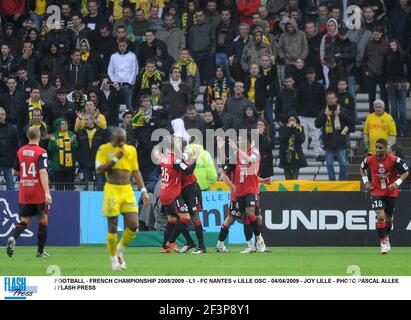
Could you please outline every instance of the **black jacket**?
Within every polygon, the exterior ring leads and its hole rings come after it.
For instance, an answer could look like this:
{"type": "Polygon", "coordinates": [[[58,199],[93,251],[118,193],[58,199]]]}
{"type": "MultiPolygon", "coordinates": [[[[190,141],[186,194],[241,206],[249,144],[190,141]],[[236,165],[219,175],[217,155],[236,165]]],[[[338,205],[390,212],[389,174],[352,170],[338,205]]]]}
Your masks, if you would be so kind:
{"type": "Polygon", "coordinates": [[[257,124],[260,119],[258,115],[257,110],[253,108],[254,114],[252,118],[248,118],[246,115],[246,113],[247,107],[244,111],[242,121],[239,126],[239,129],[245,129],[250,130],[257,129],[257,124]]]}
{"type": "Polygon", "coordinates": [[[78,111],[76,108],[75,104],[68,101],[66,101],[65,105],[62,105],[58,100],[56,103],[52,104],[50,108],[50,112],[49,123],[54,124],[55,120],[59,118],[63,118],[67,120],[68,121],[69,131],[70,131],[74,132],[74,128],[76,119],[76,111],[78,111]]]}
{"type": "Polygon", "coordinates": [[[22,55],[18,56],[16,59],[16,63],[17,69],[21,67],[23,67],[27,70],[28,76],[35,79],[38,77],[39,73],[39,67],[40,61],[38,57],[34,54],[32,55],[26,59],[24,59],[22,55]]]}
{"type": "Polygon", "coordinates": [[[5,124],[0,124],[0,167],[12,167],[14,162],[16,159],[16,155],[18,148],[18,138],[17,131],[14,126],[6,122],[5,124]]]}
{"type": "Polygon", "coordinates": [[[56,31],[57,30],[52,30],[46,34],[44,42],[44,48],[46,51],[49,47],[51,43],[55,43],[59,49],[59,52],[65,56],[69,56],[71,48],[72,47],[70,33],[62,30],[56,31]]]}
{"type": "Polygon", "coordinates": [[[94,169],[95,165],[96,154],[100,146],[105,143],[105,131],[97,127],[94,135],[92,141],[92,145],[90,149],[88,136],[87,129],[82,129],[78,132],[77,137],[78,146],[77,153],[77,159],[79,162],[81,168],[94,169]]]}
{"type": "Polygon", "coordinates": [[[5,108],[7,116],[7,121],[12,124],[17,125],[19,112],[25,100],[25,96],[21,91],[17,90],[11,96],[9,91],[8,91],[0,96],[0,105],[1,105],[5,108]]]}
{"type": "MultiPolygon", "coordinates": [[[[20,81],[18,78],[17,83],[17,90],[23,93],[24,97],[24,100],[26,100],[29,98],[30,94],[31,88],[37,87],[40,85],[31,77],[29,77],[27,81],[20,81]]],[[[22,102],[24,102],[23,100],[22,102]]]]}
{"type": "Polygon", "coordinates": [[[223,21],[221,22],[220,22],[216,28],[216,52],[219,53],[225,53],[229,55],[231,51],[231,46],[238,33],[238,28],[236,24],[232,22],[228,25],[225,25],[223,21]]]}
{"type": "Polygon", "coordinates": [[[118,93],[115,89],[111,88],[110,89],[110,93],[108,97],[108,99],[106,96],[104,92],[100,90],[99,91],[98,99],[99,103],[99,110],[106,118],[108,127],[109,126],[119,126],[119,97],[118,93]]]}
{"type": "Polygon", "coordinates": [[[338,100],[338,104],[349,112],[351,117],[354,119],[355,119],[356,107],[356,102],[354,98],[347,92],[338,92],[337,95],[338,100]]]}
{"type": "MultiPolygon", "coordinates": [[[[155,60],[156,54],[156,49],[162,42],[164,45],[164,42],[160,40],[156,39],[155,39],[151,46],[144,42],[140,45],[140,47],[138,51],[138,57],[139,65],[143,67],[146,64],[147,60],[155,60]]],[[[165,46],[161,44],[162,48],[163,47],[165,46]]]]}
{"type": "MultiPolygon", "coordinates": [[[[42,72],[46,72],[50,75],[50,79],[56,79],[54,78],[58,75],[64,74],[63,73],[64,68],[67,63],[67,57],[62,54],[58,52],[54,56],[50,53],[46,54],[42,60],[41,69],[42,72]]],[[[48,52],[50,51],[45,51],[48,52]]]]}
{"type": "Polygon", "coordinates": [[[410,80],[410,76],[411,72],[407,71],[407,67],[409,71],[410,62],[410,58],[407,53],[402,58],[398,51],[396,52],[391,52],[386,56],[385,67],[386,70],[387,82],[405,82],[410,80]]]}
{"type": "Polygon", "coordinates": [[[335,50],[335,61],[337,65],[336,67],[338,70],[338,74],[344,79],[350,76],[354,75],[356,63],[357,52],[357,48],[356,44],[347,39],[348,40],[341,40],[339,37],[336,41],[335,50]]]}
{"type": "Polygon", "coordinates": [[[17,65],[16,64],[16,59],[11,55],[10,55],[4,59],[3,58],[1,54],[0,56],[0,80],[2,80],[6,78],[9,78],[15,74],[17,65]]]}
{"type": "Polygon", "coordinates": [[[292,165],[296,160],[298,163],[298,168],[307,167],[307,162],[303,151],[302,146],[305,140],[305,134],[304,129],[301,125],[296,128],[290,128],[286,126],[280,127],[280,133],[279,137],[280,143],[280,165],[279,163],[280,168],[284,168],[292,165]],[[294,136],[294,151],[290,150],[290,138],[294,136]],[[286,154],[291,151],[292,158],[291,158],[293,163],[289,163],[286,154]]]}
{"type": "MultiPolygon", "coordinates": [[[[31,105],[30,107],[27,101],[23,103],[19,113],[18,126],[18,131],[22,131],[25,126],[29,124],[29,123],[31,119],[32,109],[31,105]]],[[[41,105],[43,117],[43,121],[45,122],[47,126],[51,126],[49,122],[50,116],[50,109],[48,105],[43,101],[41,101],[41,105]]]]}
{"type": "Polygon", "coordinates": [[[274,175],[273,168],[274,164],[273,159],[274,140],[269,141],[267,138],[262,135],[259,135],[259,150],[261,157],[261,163],[259,173],[259,177],[264,178],[270,177],[274,175]]]}
{"type": "Polygon", "coordinates": [[[63,72],[67,81],[73,88],[75,84],[79,84],[82,85],[85,89],[89,88],[92,84],[94,77],[92,70],[92,69],[89,64],[82,61],[81,61],[79,65],[75,65],[71,63],[70,64],[65,66],[63,72]]]}
{"type": "Polygon", "coordinates": [[[277,97],[275,107],[275,118],[277,122],[280,122],[285,123],[288,115],[291,111],[296,110],[297,93],[298,93],[296,89],[288,90],[286,88],[282,88],[284,89],[281,89],[277,97]]]}
{"type": "Polygon", "coordinates": [[[309,117],[314,118],[318,115],[321,110],[325,108],[326,103],[325,98],[325,91],[324,87],[320,83],[316,82],[310,85],[307,79],[301,86],[298,92],[296,101],[297,109],[298,116],[303,117],[309,117]]]}
{"type": "Polygon", "coordinates": [[[164,84],[161,95],[160,99],[161,103],[168,111],[171,120],[182,117],[186,114],[188,106],[191,102],[191,95],[189,87],[183,82],[179,85],[180,91],[176,92],[171,84],[169,83],[164,84]]]}
{"type": "MultiPolygon", "coordinates": [[[[355,131],[355,125],[354,120],[351,116],[349,112],[343,108],[340,108],[341,112],[339,118],[340,118],[341,130],[336,130],[332,133],[326,133],[325,129],[326,129],[327,116],[325,114],[325,110],[319,114],[315,122],[315,126],[320,129],[322,129],[322,136],[325,150],[331,149],[333,150],[346,148],[347,144],[347,136],[340,133],[345,127],[349,127],[349,132],[355,131]]],[[[335,116],[331,116],[331,124],[334,129],[335,116]]]]}
{"type": "Polygon", "coordinates": [[[312,38],[307,39],[308,43],[309,51],[306,62],[306,67],[311,67],[315,68],[318,80],[322,80],[323,78],[323,71],[321,63],[320,51],[321,43],[323,36],[323,34],[319,32],[317,35],[312,38]]]}

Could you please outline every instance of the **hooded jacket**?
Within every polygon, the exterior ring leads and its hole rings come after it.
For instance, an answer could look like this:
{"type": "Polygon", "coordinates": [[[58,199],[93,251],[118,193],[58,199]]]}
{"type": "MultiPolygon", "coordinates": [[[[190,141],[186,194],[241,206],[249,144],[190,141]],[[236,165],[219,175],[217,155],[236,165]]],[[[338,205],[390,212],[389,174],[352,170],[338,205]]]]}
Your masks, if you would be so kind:
{"type": "Polygon", "coordinates": [[[329,19],[327,23],[327,33],[323,36],[320,49],[320,56],[323,64],[324,64],[330,61],[335,61],[336,46],[336,42],[338,38],[338,21],[335,19],[329,19]],[[336,27],[336,28],[335,32],[331,32],[329,28],[330,24],[331,24],[334,23],[336,27]]]}
{"type": "Polygon", "coordinates": [[[50,79],[55,79],[56,75],[60,75],[63,73],[64,67],[67,63],[67,59],[65,55],[60,53],[60,49],[58,43],[50,42],[49,42],[46,47],[46,53],[43,59],[42,60],[41,68],[42,72],[46,72],[50,75],[50,79]],[[56,45],[57,49],[57,53],[53,54],[50,52],[50,48],[52,44],[56,45]]]}
{"type": "Polygon", "coordinates": [[[289,62],[293,62],[300,58],[304,60],[308,57],[308,44],[307,39],[305,33],[299,30],[297,22],[293,19],[290,19],[289,22],[293,27],[295,31],[291,33],[286,30],[281,36],[279,42],[279,48],[278,53],[279,57],[283,60],[288,60],[289,62]]]}
{"type": "Polygon", "coordinates": [[[243,115],[242,122],[240,125],[240,129],[245,129],[250,130],[257,129],[257,124],[259,120],[259,117],[257,111],[254,106],[253,107],[248,107],[244,109],[243,115]],[[252,118],[248,118],[246,114],[247,109],[248,109],[251,108],[253,111],[253,116],[252,118]]]}
{"type": "Polygon", "coordinates": [[[299,120],[298,115],[294,112],[290,112],[287,116],[285,121],[285,125],[280,128],[280,137],[279,135],[280,143],[280,152],[279,150],[280,158],[280,162],[279,166],[283,169],[293,164],[288,163],[287,156],[287,150],[290,150],[290,141],[294,141],[294,151],[292,151],[292,161],[298,163],[298,167],[302,168],[307,166],[307,162],[303,150],[302,145],[306,139],[304,129],[299,120]],[[297,120],[297,128],[290,128],[286,126],[290,117],[295,117],[297,120]]]}
{"type": "Polygon", "coordinates": [[[156,33],[158,39],[165,43],[169,53],[175,60],[179,59],[180,51],[186,47],[186,38],[184,32],[180,29],[175,26],[168,30],[165,26],[156,33]]]}
{"type": "Polygon", "coordinates": [[[196,167],[194,172],[197,178],[197,181],[202,191],[210,190],[213,187],[217,180],[217,171],[215,167],[214,160],[208,151],[204,150],[203,146],[194,144],[188,145],[188,149],[192,154],[197,148],[201,148],[201,152],[199,157],[196,162],[196,167]]]}
{"type": "Polygon", "coordinates": [[[244,72],[248,72],[249,68],[252,64],[255,64],[260,65],[260,62],[261,56],[266,55],[272,56],[273,54],[270,46],[264,43],[264,40],[260,43],[256,43],[255,39],[253,37],[247,44],[244,48],[241,58],[241,66],[244,72]]]}

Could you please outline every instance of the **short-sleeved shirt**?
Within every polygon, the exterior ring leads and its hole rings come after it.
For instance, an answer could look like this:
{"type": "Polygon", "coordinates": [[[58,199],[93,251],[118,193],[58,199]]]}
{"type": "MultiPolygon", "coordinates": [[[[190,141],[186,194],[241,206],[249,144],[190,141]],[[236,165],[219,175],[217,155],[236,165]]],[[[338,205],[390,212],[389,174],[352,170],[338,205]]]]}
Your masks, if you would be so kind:
{"type": "Polygon", "coordinates": [[[370,145],[369,154],[375,154],[376,152],[375,146],[377,140],[382,138],[388,140],[390,136],[397,136],[396,124],[391,115],[385,113],[381,116],[377,116],[374,112],[367,117],[364,129],[364,134],[369,135],[370,145]]]}
{"type": "Polygon", "coordinates": [[[261,161],[261,157],[259,151],[255,148],[253,148],[247,152],[247,156],[251,158],[251,162],[247,163],[246,161],[242,159],[239,153],[238,153],[236,169],[234,174],[235,174],[236,189],[237,197],[243,197],[252,194],[258,195],[259,191],[259,177],[258,177],[260,166],[261,161]]]}
{"type": "MultiPolygon", "coordinates": [[[[132,146],[128,145],[124,145],[125,153],[120,159],[111,169],[116,170],[121,170],[128,171],[131,173],[139,170],[138,160],[137,153],[136,149],[132,146]]],[[[96,168],[106,164],[112,161],[116,154],[121,148],[114,146],[110,143],[100,146],[96,156],[96,168]]]]}
{"type": "Polygon", "coordinates": [[[43,204],[45,200],[45,192],[40,179],[40,169],[47,169],[47,152],[42,148],[37,145],[31,145],[29,144],[19,149],[17,153],[17,159],[14,165],[14,169],[20,172],[20,181],[19,204],[32,204],[34,205],[43,204]]]}
{"type": "Polygon", "coordinates": [[[391,192],[388,188],[393,183],[398,179],[398,175],[409,171],[408,167],[403,160],[391,154],[387,154],[386,159],[382,162],[378,161],[377,157],[374,155],[367,158],[362,162],[361,167],[363,171],[370,169],[372,177],[371,183],[374,189],[371,192],[371,196],[398,197],[400,191],[397,189],[391,192]]]}

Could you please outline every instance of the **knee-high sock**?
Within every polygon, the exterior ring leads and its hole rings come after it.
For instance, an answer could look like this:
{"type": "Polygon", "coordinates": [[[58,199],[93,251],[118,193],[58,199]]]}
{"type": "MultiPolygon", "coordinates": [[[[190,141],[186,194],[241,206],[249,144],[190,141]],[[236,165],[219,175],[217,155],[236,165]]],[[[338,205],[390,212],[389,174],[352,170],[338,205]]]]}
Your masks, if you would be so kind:
{"type": "Polygon", "coordinates": [[[170,234],[169,242],[172,243],[176,242],[176,240],[180,234],[185,230],[183,229],[187,229],[187,226],[190,221],[189,219],[185,218],[181,218],[176,225],[171,235],[170,234]]]}
{"type": "Polygon", "coordinates": [[[44,221],[40,221],[39,223],[38,230],[38,252],[40,253],[44,253],[44,248],[47,240],[48,226],[48,222],[44,221]]]}
{"type": "Polygon", "coordinates": [[[251,215],[253,216],[249,216],[250,225],[251,225],[253,232],[256,237],[260,236],[261,232],[260,233],[260,229],[258,225],[257,219],[255,215],[251,215]]]}
{"type": "Polygon", "coordinates": [[[165,230],[164,230],[163,247],[164,248],[166,248],[166,243],[168,242],[171,235],[175,227],[176,223],[175,221],[169,221],[166,226],[165,230]]]}
{"type": "Polygon", "coordinates": [[[120,241],[120,245],[123,247],[127,247],[135,238],[137,234],[138,230],[134,231],[128,228],[126,228],[126,229],[123,233],[122,237],[120,241]]]}
{"type": "Polygon", "coordinates": [[[199,247],[201,248],[205,248],[204,238],[203,231],[203,227],[201,221],[197,221],[195,224],[195,230],[196,236],[199,242],[199,247]]]}
{"type": "Polygon", "coordinates": [[[377,222],[376,224],[376,228],[380,241],[381,242],[385,241],[387,237],[386,229],[386,225],[385,222],[377,222]]]}
{"type": "Polygon", "coordinates": [[[14,237],[16,241],[25,230],[27,228],[27,224],[24,222],[19,222],[21,223],[17,224],[15,228],[13,233],[13,237],[14,237]]]}
{"type": "Polygon", "coordinates": [[[190,234],[190,233],[186,227],[181,233],[184,237],[186,239],[186,243],[190,245],[194,244],[194,241],[190,234]]]}
{"type": "Polygon", "coordinates": [[[117,233],[109,233],[108,231],[107,236],[107,247],[109,254],[110,257],[116,257],[117,255],[117,247],[118,237],[117,233]]]}
{"type": "Polygon", "coordinates": [[[243,222],[244,222],[244,231],[245,237],[247,242],[251,240],[253,236],[253,230],[248,217],[246,217],[243,222]]]}
{"type": "Polygon", "coordinates": [[[390,221],[386,221],[385,224],[385,229],[387,237],[389,234],[390,236],[390,234],[392,230],[392,222],[390,221]]]}
{"type": "Polygon", "coordinates": [[[223,224],[220,231],[219,238],[218,240],[222,242],[224,242],[226,239],[229,233],[229,227],[224,224],[223,224]]]}

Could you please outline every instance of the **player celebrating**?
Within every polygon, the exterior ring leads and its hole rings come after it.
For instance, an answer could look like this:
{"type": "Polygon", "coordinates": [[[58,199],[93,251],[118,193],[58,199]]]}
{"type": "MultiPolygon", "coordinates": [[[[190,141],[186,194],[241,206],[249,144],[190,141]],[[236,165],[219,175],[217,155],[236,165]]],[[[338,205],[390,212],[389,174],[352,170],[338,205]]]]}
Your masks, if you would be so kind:
{"type": "Polygon", "coordinates": [[[39,220],[38,233],[38,248],[36,257],[46,257],[50,256],[44,250],[47,239],[49,205],[53,202],[49,188],[49,182],[47,170],[47,153],[43,148],[39,147],[41,133],[39,129],[35,127],[30,127],[27,132],[27,136],[29,140],[29,144],[19,149],[13,171],[13,175],[20,177],[19,203],[20,209],[20,223],[16,225],[13,236],[8,239],[7,246],[7,253],[9,257],[13,256],[15,249],[16,242],[20,236],[30,224],[33,217],[37,216],[39,220]]]}
{"type": "Polygon", "coordinates": [[[388,141],[384,139],[379,139],[376,143],[376,154],[365,159],[361,165],[361,171],[362,179],[365,185],[366,190],[371,191],[371,202],[372,209],[376,211],[377,217],[376,227],[381,245],[381,254],[387,254],[391,248],[389,237],[392,227],[393,216],[395,212],[396,201],[399,195],[399,187],[409,175],[409,169],[405,162],[398,157],[388,153],[388,141]],[[369,168],[372,178],[371,183],[366,173],[369,168]]]}
{"type": "Polygon", "coordinates": [[[148,205],[150,200],[141,175],[138,165],[136,149],[132,146],[126,144],[126,133],[124,129],[120,128],[116,128],[113,133],[112,142],[101,146],[98,151],[96,157],[96,170],[97,174],[105,173],[107,181],[104,188],[104,201],[103,214],[108,220],[107,246],[112,264],[112,271],[126,270],[127,266],[124,259],[124,250],[136,236],[138,231],[138,209],[131,182],[131,176],[133,176],[142,194],[143,202],[144,206],[148,205]],[[117,235],[118,217],[121,213],[124,217],[125,223],[127,227],[123,234],[119,244],[117,235]]]}

